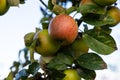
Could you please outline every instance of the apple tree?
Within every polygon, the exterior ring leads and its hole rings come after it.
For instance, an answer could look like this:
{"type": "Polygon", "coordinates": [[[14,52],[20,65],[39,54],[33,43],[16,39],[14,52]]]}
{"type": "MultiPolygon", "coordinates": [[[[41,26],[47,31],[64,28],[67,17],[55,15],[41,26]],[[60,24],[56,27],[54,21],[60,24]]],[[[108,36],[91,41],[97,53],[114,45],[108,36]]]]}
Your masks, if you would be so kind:
{"type": "MultiPolygon", "coordinates": [[[[10,68],[11,71],[5,79],[6,80],[14,80],[12,79],[19,80],[79,80],[83,79],[88,80],[95,80],[96,76],[96,70],[100,70],[107,69],[107,63],[102,59],[101,55],[107,56],[108,55],[112,54],[117,48],[116,43],[114,39],[111,35],[113,28],[111,27],[115,27],[120,21],[120,10],[117,6],[117,0],[48,0],[47,5],[43,0],[39,0],[43,5],[46,8],[40,7],[40,11],[42,12],[43,16],[40,20],[41,27],[36,27],[36,31],[31,31],[24,35],[24,38],[25,48],[20,50],[19,52],[19,56],[24,55],[25,62],[21,63],[21,61],[14,61],[12,66],[10,68]],[[34,56],[35,54],[39,54],[40,58],[36,59],[34,56]],[[21,54],[21,52],[24,52],[24,54],[21,54]]],[[[9,7],[16,6],[26,3],[24,0],[0,0],[0,16],[4,15],[9,9],[9,7]]]]}

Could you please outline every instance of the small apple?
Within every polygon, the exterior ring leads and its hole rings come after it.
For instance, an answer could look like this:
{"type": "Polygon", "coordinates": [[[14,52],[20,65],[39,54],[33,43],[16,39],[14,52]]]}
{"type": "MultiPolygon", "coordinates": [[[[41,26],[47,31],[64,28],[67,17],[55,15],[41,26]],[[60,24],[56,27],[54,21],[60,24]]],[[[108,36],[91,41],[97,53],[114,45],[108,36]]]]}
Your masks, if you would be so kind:
{"type": "Polygon", "coordinates": [[[26,47],[30,47],[33,41],[33,40],[35,33],[34,32],[30,32],[26,34],[25,34],[24,38],[24,42],[26,47]]]}
{"type": "Polygon", "coordinates": [[[78,73],[75,69],[68,69],[64,71],[65,72],[63,73],[67,75],[61,80],[81,80],[81,78],[78,73]]]}
{"type": "Polygon", "coordinates": [[[9,8],[9,4],[8,6],[7,0],[0,0],[0,16],[5,14],[8,10],[9,8]]]}
{"type": "Polygon", "coordinates": [[[50,35],[53,39],[59,40],[63,42],[62,45],[65,45],[70,44],[76,39],[78,32],[78,26],[75,20],[70,16],[66,14],[62,14],[58,15],[54,18],[52,19],[49,25],[48,30],[48,31],[50,35]]]}
{"type": "Polygon", "coordinates": [[[61,44],[59,41],[52,39],[48,33],[48,29],[44,29],[42,30],[37,32],[35,35],[37,35],[37,37],[38,41],[36,42],[35,51],[43,56],[51,56],[55,54],[59,49],[61,44]]]}
{"type": "MultiPolygon", "coordinates": [[[[85,42],[83,38],[78,36],[75,40],[70,46],[71,49],[74,53],[74,57],[77,58],[81,55],[87,53],[88,53],[89,48],[85,42]]],[[[79,34],[78,33],[78,35],[79,35],[79,34]]]]}
{"type": "Polygon", "coordinates": [[[111,17],[114,21],[115,22],[109,24],[107,25],[111,27],[117,25],[120,21],[120,9],[119,8],[114,6],[111,6],[107,8],[107,14],[106,15],[111,17]]]}
{"type": "Polygon", "coordinates": [[[95,3],[101,6],[108,6],[113,4],[118,0],[93,0],[95,3]]]}

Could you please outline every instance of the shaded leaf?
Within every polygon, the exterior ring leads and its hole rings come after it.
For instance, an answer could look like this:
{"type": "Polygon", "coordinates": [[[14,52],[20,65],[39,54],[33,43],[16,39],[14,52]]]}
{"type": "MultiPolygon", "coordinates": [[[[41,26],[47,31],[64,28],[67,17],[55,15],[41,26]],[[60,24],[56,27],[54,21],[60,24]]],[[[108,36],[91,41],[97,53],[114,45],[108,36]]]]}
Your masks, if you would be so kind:
{"type": "Polygon", "coordinates": [[[106,10],[102,7],[99,6],[95,4],[83,4],[85,5],[80,5],[78,9],[78,12],[81,12],[83,15],[87,13],[102,14],[105,14],[106,10]]]}
{"type": "Polygon", "coordinates": [[[29,64],[28,73],[34,75],[38,72],[38,71],[40,67],[39,63],[35,62],[33,62],[30,66],[29,64]]]}
{"type": "Polygon", "coordinates": [[[102,30],[98,31],[96,31],[93,29],[90,30],[85,32],[85,34],[83,34],[83,39],[84,39],[86,43],[89,47],[90,48],[94,51],[95,51],[100,54],[106,55],[110,54],[116,50],[116,44],[113,38],[107,33],[102,30]]]}
{"type": "Polygon", "coordinates": [[[65,76],[65,75],[62,71],[54,69],[50,69],[47,71],[48,75],[53,79],[51,80],[62,80],[65,76]]]}
{"type": "Polygon", "coordinates": [[[95,80],[96,76],[96,72],[93,70],[86,69],[82,68],[78,69],[77,70],[80,76],[86,80],[95,80]]]}
{"type": "Polygon", "coordinates": [[[114,19],[112,17],[103,15],[95,14],[88,14],[84,16],[83,17],[83,21],[91,25],[98,26],[102,26],[113,23],[114,21],[114,19]],[[92,19],[92,20],[91,21],[91,19],[92,19]]]}
{"type": "Polygon", "coordinates": [[[60,70],[65,70],[67,67],[67,65],[71,65],[73,61],[72,57],[68,55],[65,55],[65,54],[61,52],[62,53],[58,53],[58,55],[48,63],[47,67],[50,68],[60,70]]]}
{"type": "Polygon", "coordinates": [[[84,54],[79,57],[77,61],[80,66],[87,69],[93,70],[97,70],[106,69],[107,67],[107,65],[100,56],[94,53],[87,53],[89,54],[84,54]]]}
{"type": "Polygon", "coordinates": [[[25,80],[29,75],[26,69],[23,69],[17,73],[15,77],[15,80],[20,80],[21,79],[25,80]]]}

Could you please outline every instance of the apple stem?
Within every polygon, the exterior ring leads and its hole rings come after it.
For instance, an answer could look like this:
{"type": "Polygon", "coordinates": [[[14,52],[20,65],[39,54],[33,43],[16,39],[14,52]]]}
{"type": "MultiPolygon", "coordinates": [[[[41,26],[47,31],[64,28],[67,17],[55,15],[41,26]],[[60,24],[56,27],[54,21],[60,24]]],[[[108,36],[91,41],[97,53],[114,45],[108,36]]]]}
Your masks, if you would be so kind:
{"type": "Polygon", "coordinates": [[[34,57],[34,51],[37,39],[35,39],[31,45],[30,48],[30,60],[31,62],[35,62],[34,57]]]}

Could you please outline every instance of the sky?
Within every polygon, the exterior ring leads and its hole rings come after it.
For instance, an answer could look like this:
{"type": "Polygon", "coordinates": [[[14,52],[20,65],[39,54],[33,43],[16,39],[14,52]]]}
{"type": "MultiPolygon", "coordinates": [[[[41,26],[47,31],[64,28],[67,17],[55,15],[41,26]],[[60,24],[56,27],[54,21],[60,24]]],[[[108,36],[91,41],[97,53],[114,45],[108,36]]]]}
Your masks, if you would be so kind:
{"type": "MultiPolygon", "coordinates": [[[[3,16],[0,16],[0,80],[6,77],[8,74],[10,70],[11,69],[9,69],[13,62],[14,61],[18,60],[18,51],[23,48],[24,48],[24,40],[23,38],[26,33],[30,32],[34,32],[36,27],[38,27],[40,26],[39,22],[42,15],[40,12],[39,7],[41,6],[41,2],[40,4],[39,0],[27,0],[25,4],[19,5],[19,7],[11,7],[7,13],[3,16]]],[[[97,71],[96,70],[97,74],[96,80],[119,80],[120,72],[120,62],[119,64],[120,58],[120,27],[119,29],[120,24],[118,24],[118,25],[114,27],[111,35],[113,36],[117,44],[118,50],[111,54],[107,56],[102,56],[103,60],[109,65],[108,68],[109,69],[103,70],[97,71]]],[[[120,6],[120,1],[118,1],[118,6],[120,6]]],[[[46,1],[47,3],[47,0],[46,1]]]]}

